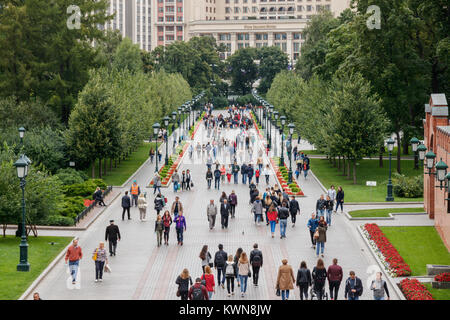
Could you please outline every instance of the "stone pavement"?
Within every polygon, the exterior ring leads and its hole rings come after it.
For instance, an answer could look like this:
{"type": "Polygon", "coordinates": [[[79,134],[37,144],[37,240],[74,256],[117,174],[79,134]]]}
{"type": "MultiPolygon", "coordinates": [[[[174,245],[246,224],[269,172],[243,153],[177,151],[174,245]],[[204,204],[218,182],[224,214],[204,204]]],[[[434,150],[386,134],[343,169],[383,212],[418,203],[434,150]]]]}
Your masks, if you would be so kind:
{"type": "MultiPolygon", "coordinates": [[[[80,265],[80,271],[83,275],[80,290],[68,290],[66,286],[67,273],[63,260],[59,261],[54,268],[35,289],[45,300],[60,299],[68,300],[77,299],[97,300],[102,299],[177,299],[175,280],[184,268],[188,268],[193,279],[201,275],[201,261],[198,256],[203,245],[207,244],[213,257],[218,244],[222,243],[226,252],[233,255],[239,246],[249,253],[254,243],[258,243],[264,257],[264,265],[260,272],[259,287],[254,287],[250,278],[246,298],[241,298],[237,287],[235,287],[236,294],[229,299],[226,295],[226,290],[217,287],[213,299],[237,300],[246,299],[281,299],[274,294],[278,268],[283,258],[287,258],[295,273],[301,261],[305,260],[311,270],[316,262],[315,251],[311,248],[310,237],[306,224],[315,207],[316,200],[323,191],[315,179],[310,175],[306,180],[300,176],[299,183],[306,196],[299,198],[301,213],[294,228],[288,222],[287,239],[279,239],[279,224],[276,230],[276,237],[272,240],[269,228],[264,224],[258,227],[254,225],[253,216],[250,212],[248,185],[239,185],[225,183],[219,190],[207,190],[205,178],[206,166],[200,162],[195,155],[193,162],[186,158],[179,170],[191,169],[194,185],[192,190],[177,193],[183,203],[187,224],[183,246],[176,246],[176,235],[173,225],[168,246],[157,247],[154,230],[155,212],[153,208],[153,189],[146,189],[149,203],[148,222],[139,222],[137,208],[131,208],[132,220],[121,221],[121,202],[119,196],[85,232],[76,234],[80,239],[79,243],[83,249],[84,255],[80,265]],[[119,226],[122,238],[118,245],[117,256],[108,258],[113,273],[104,275],[104,283],[94,283],[94,263],[90,258],[99,241],[103,241],[105,228],[113,218],[119,226]],[[236,218],[229,221],[229,229],[220,229],[220,216],[216,221],[216,229],[209,230],[206,215],[206,207],[210,199],[214,199],[217,205],[222,190],[228,194],[234,189],[238,197],[238,205],[236,209],[236,218]]],[[[353,224],[341,214],[335,214],[327,236],[324,261],[326,266],[330,265],[333,258],[337,257],[344,271],[344,277],[338,297],[343,298],[345,280],[350,270],[354,270],[363,281],[364,289],[363,299],[371,299],[371,293],[366,283],[369,276],[366,272],[369,266],[376,264],[353,224]]],[[[148,163],[136,174],[135,178],[141,186],[146,185],[153,176],[154,166],[148,163]]],[[[161,189],[168,200],[169,209],[175,197],[173,189],[161,189]]],[[[205,141],[205,130],[203,124],[195,136],[195,144],[199,141],[205,141]]],[[[299,299],[297,290],[291,290],[291,299],[299,299]]],[[[398,299],[394,290],[389,286],[392,299],[398,299]]],[[[265,187],[265,181],[258,186],[262,193],[265,187]]],[[[269,183],[274,184],[273,175],[269,183]]]]}

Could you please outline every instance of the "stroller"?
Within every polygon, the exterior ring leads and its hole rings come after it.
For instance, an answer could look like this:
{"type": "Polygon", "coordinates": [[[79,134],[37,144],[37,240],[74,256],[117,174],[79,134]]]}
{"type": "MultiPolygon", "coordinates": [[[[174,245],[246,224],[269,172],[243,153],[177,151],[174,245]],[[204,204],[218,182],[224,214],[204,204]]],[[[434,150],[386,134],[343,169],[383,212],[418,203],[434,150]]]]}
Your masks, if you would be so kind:
{"type": "MultiPolygon", "coordinates": [[[[315,288],[314,280],[312,280],[312,285],[310,289],[310,299],[312,300],[317,299],[318,301],[318,293],[319,293],[315,288]]],[[[325,289],[325,283],[321,290],[322,300],[328,300],[328,294],[325,289]]]]}

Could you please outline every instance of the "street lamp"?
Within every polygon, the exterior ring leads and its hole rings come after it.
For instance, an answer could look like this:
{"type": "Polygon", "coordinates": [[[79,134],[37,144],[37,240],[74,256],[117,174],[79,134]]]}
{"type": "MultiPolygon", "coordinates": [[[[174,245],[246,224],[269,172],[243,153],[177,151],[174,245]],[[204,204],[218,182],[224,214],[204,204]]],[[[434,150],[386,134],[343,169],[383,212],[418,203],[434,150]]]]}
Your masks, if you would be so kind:
{"type": "Polygon", "coordinates": [[[274,123],[274,129],[275,127],[274,134],[275,146],[276,154],[278,154],[277,143],[277,130],[278,116],[279,114],[277,110],[276,110],[273,112],[275,120],[274,123]]]}
{"type": "Polygon", "coordinates": [[[419,160],[423,161],[425,158],[425,153],[427,150],[428,149],[424,146],[426,145],[420,144],[417,149],[419,158],[419,160]]]}
{"type": "MultiPolygon", "coordinates": [[[[292,182],[292,151],[289,154],[289,163],[288,180],[288,184],[291,184],[292,182]]],[[[290,150],[292,150],[292,138],[294,132],[295,126],[292,122],[288,125],[290,137],[290,150]]]]}
{"type": "Polygon", "coordinates": [[[152,127],[156,143],[156,161],[155,172],[158,172],[158,158],[159,154],[158,147],[158,140],[157,142],[158,137],[158,133],[160,128],[160,124],[158,123],[154,123],[152,127]]]}
{"type": "Polygon", "coordinates": [[[180,144],[181,140],[182,132],[181,125],[180,120],[181,122],[181,112],[182,108],[181,106],[177,108],[178,112],[178,123],[177,121],[179,132],[179,141],[178,141],[180,144]]]}
{"type": "MultiPolygon", "coordinates": [[[[26,179],[28,172],[29,162],[23,154],[14,164],[17,171],[17,175],[20,180],[20,187],[22,191],[22,233],[20,247],[20,261],[17,267],[17,271],[29,272],[30,268],[30,264],[28,262],[28,246],[26,232],[26,219],[25,196],[25,191],[26,179]]],[[[22,133],[21,140],[23,137],[22,133]]]]}
{"type": "Polygon", "coordinates": [[[281,123],[282,127],[281,133],[282,141],[281,148],[281,152],[280,165],[284,165],[284,134],[283,134],[285,122],[286,122],[286,116],[282,115],[280,118],[281,123]]]}
{"type": "Polygon", "coordinates": [[[391,177],[391,163],[392,153],[395,141],[391,138],[389,138],[387,142],[389,154],[389,178],[387,186],[387,194],[386,201],[394,201],[392,190],[393,189],[391,177]]]}
{"type": "Polygon", "coordinates": [[[420,143],[420,141],[415,137],[413,137],[410,141],[412,148],[413,153],[414,151],[414,169],[418,169],[418,155],[417,150],[420,143]]]}
{"type": "Polygon", "coordinates": [[[168,133],[170,118],[167,116],[166,115],[163,119],[166,130],[166,136],[164,137],[166,146],[166,152],[165,161],[165,165],[168,165],[168,133]]]}
{"type": "Polygon", "coordinates": [[[269,132],[268,130],[269,136],[269,150],[271,150],[272,146],[272,119],[273,111],[273,107],[274,106],[270,105],[269,122],[269,132]]]}
{"type": "Polygon", "coordinates": [[[436,156],[431,149],[430,151],[425,154],[426,161],[426,165],[428,169],[428,174],[432,174],[431,171],[431,170],[434,166],[434,160],[436,156]]]}

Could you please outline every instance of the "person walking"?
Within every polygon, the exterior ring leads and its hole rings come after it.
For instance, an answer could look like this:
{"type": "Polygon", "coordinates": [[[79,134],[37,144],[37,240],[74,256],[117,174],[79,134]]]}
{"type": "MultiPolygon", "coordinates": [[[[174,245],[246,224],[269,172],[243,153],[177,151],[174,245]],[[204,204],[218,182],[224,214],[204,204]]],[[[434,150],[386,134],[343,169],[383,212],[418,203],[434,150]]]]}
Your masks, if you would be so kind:
{"type": "Polygon", "coordinates": [[[312,215],[310,219],[308,221],[307,226],[309,230],[311,239],[312,246],[315,250],[316,246],[316,240],[314,237],[315,232],[318,226],[318,224],[319,220],[316,217],[315,213],[312,213],[312,215]]]}
{"type": "Polygon", "coordinates": [[[227,203],[227,199],[224,199],[224,202],[222,203],[220,208],[221,220],[222,229],[226,228],[227,230],[228,226],[228,220],[230,213],[231,209],[229,204],[227,203]]]}
{"type": "Polygon", "coordinates": [[[359,298],[362,294],[363,292],[363,288],[361,279],[357,277],[356,276],[354,271],[350,271],[349,273],[349,277],[346,281],[345,288],[345,299],[352,300],[359,300],[359,298]]]}
{"type": "Polygon", "coordinates": [[[257,196],[252,206],[252,211],[254,215],[254,218],[255,224],[259,226],[259,223],[263,221],[263,216],[262,218],[263,210],[263,205],[260,196],[257,196]]]}
{"type": "Polygon", "coordinates": [[[225,275],[227,286],[227,296],[229,297],[234,294],[234,281],[237,276],[237,267],[234,261],[233,260],[233,256],[229,255],[227,260],[226,262],[225,271],[225,275]]]}
{"type": "Polygon", "coordinates": [[[219,201],[222,205],[224,202],[224,200],[228,200],[228,198],[225,192],[222,192],[221,196],[219,200],[219,201]]]}
{"type": "Polygon", "coordinates": [[[188,292],[188,296],[189,300],[209,300],[209,295],[207,290],[205,286],[200,283],[202,282],[201,278],[196,278],[195,285],[191,286],[188,292]]]}
{"type": "Polygon", "coordinates": [[[334,206],[334,203],[332,199],[331,201],[330,195],[329,197],[327,194],[325,207],[326,211],[326,221],[328,226],[331,226],[331,219],[334,206]]]}
{"type": "Polygon", "coordinates": [[[254,286],[258,286],[259,274],[260,268],[262,267],[263,263],[263,256],[262,251],[258,249],[258,245],[256,242],[253,246],[253,250],[250,253],[250,265],[252,266],[253,278],[253,282],[254,286]]]}
{"type": "Polygon", "coordinates": [[[304,175],[304,179],[306,180],[308,172],[310,167],[309,168],[309,163],[305,162],[306,156],[303,162],[303,167],[302,167],[304,175]]]}
{"type": "Polygon", "coordinates": [[[225,181],[226,171],[225,165],[223,165],[220,167],[221,179],[222,184],[224,184],[225,181]]]}
{"type": "Polygon", "coordinates": [[[241,291],[241,297],[244,297],[247,289],[247,283],[249,275],[251,274],[249,261],[245,252],[242,252],[238,264],[238,273],[240,281],[239,281],[241,285],[240,287],[241,291]]]}
{"type": "Polygon", "coordinates": [[[388,289],[386,281],[382,279],[382,273],[377,271],[376,275],[376,279],[371,281],[370,289],[373,290],[373,294],[374,300],[385,300],[385,292],[387,296],[387,300],[390,300],[389,290],[388,289]]]}
{"type": "Polygon", "coordinates": [[[327,271],[325,268],[324,263],[322,259],[318,259],[317,264],[313,269],[312,273],[312,277],[314,281],[314,287],[313,289],[317,296],[318,300],[322,300],[323,295],[324,291],[325,282],[327,278],[327,271]]]}
{"type": "Polygon", "coordinates": [[[316,244],[317,244],[316,249],[316,253],[317,259],[319,256],[319,251],[321,251],[321,256],[323,259],[324,255],[324,250],[326,239],[327,224],[326,223],[323,216],[319,220],[317,229],[314,235],[316,239],[316,244]]]}
{"type": "Polygon", "coordinates": [[[336,198],[336,191],[334,185],[332,185],[331,184],[330,189],[327,190],[327,194],[330,198],[330,199],[333,203],[333,208],[334,206],[334,202],[336,198]]]}
{"type": "Polygon", "coordinates": [[[214,203],[214,200],[212,199],[211,198],[210,202],[207,207],[207,218],[209,223],[209,227],[211,231],[214,227],[217,214],[217,207],[214,203]]]}
{"type": "Polygon", "coordinates": [[[270,224],[271,234],[272,234],[272,238],[274,238],[274,235],[276,226],[278,219],[278,213],[273,204],[272,204],[269,209],[267,213],[267,217],[270,224]]]}
{"type": "Polygon", "coordinates": [[[246,184],[247,172],[247,166],[244,162],[241,166],[242,184],[246,184]]]}
{"type": "Polygon", "coordinates": [[[153,179],[153,182],[154,193],[155,195],[157,189],[159,194],[160,192],[161,194],[161,189],[160,189],[162,184],[161,181],[161,179],[158,173],[155,173],[155,175],[153,179]]]}
{"type": "Polygon", "coordinates": [[[341,208],[341,213],[343,212],[344,194],[344,192],[341,186],[339,186],[338,189],[336,196],[336,207],[335,211],[336,213],[340,205],[341,208]]]}
{"type": "Polygon", "coordinates": [[[130,214],[131,200],[129,196],[128,195],[128,191],[125,191],[125,195],[122,198],[121,202],[123,210],[122,215],[122,221],[123,221],[125,216],[125,212],[127,212],[128,218],[128,220],[131,220],[130,214]]]}
{"type": "Polygon", "coordinates": [[[329,285],[330,299],[333,300],[337,300],[340,284],[343,278],[343,272],[342,268],[338,265],[338,261],[335,257],[333,260],[333,264],[328,267],[327,273],[327,277],[329,285]]]}
{"type": "Polygon", "coordinates": [[[272,204],[272,200],[270,194],[271,196],[270,190],[268,187],[267,192],[264,201],[265,212],[266,224],[267,225],[269,225],[268,212],[272,204]]]}
{"type": "Polygon", "coordinates": [[[219,250],[215,253],[214,262],[214,266],[217,271],[217,284],[224,288],[225,278],[225,271],[226,263],[228,255],[227,254],[223,249],[223,245],[219,243],[218,248],[219,250]]]}
{"type": "Polygon", "coordinates": [[[105,241],[109,241],[109,248],[110,256],[114,255],[115,256],[116,255],[117,241],[120,241],[121,239],[120,231],[118,226],[114,224],[114,220],[110,220],[110,225],[106,227],[105,236],[105,241]]]}
{"type": "Polygon", "coordinates": [[[178,216],[174,218],[174,221],[176,228],[177,237],[178,245],[183,245],[183,232],[186,231],[186,222],[185,217],[184,217],[182,212],[180,212],[178,216]]]}
{"type": "Polygon", "coordinates": [[[234,257],[234,261],[236,269],[237,279],[237,284],[239,288],[240,286],[240,280],[238,274],[238,266],[239,260],[243,251],[243,249],[239,247],[236,252],[234,257]]]}
{"type": "Polygon", "coordinates": [[[169,212],[167,209],[164,213],[162,220],[163,220],[164,228],[164,239],[165,245],[168,245],[170,231],[170,227],[173,222],[169,212]]]}
{"type": "Polygon", "coordinates": [[[65,258],[65,262],[67,266],[67,263],[72,277],[72,284],[76,284],[76,280],[79,266],[79,262],[82,258],[83,257],[81,248],[78,244],[78,238],[77,238],[73,240],[72,245],[70,245],[66,253],[65,258]]]}
{"type": "Polygon", "coordinates": [[[154,156],[155,156],[155,152],[153,148],[154,147],[150,148],[149,153],[150,158],[151,162],[151,164],[153,164],[154,156]]]}
{"type": "Polygon", "coordinates": [[[208,168],[206,175],[206,177],[208,189],[211,189],[211,184],[213,177],[213,175],[210,168],[208,168]]]}
{"type": "Polygon", "coordinates": [[[291,199],[289,203],[289,211],[291,218],[292,223],[292,227],[295,227],[296,219],[297,214],[300,214],[300,209],[298,201],[295,198],[295,196],[291,196],[291,199]]]}
{"type": "Polygon", "coordinates": [[[141,193],[138,198],[138,207],[140,215],[140,221],[146,221],[146,210],[148,205],[143,193],[141,193]]]}
{"type": "Polygon", "coordinates": [[[209,261],[211,261],[212,257],[209,251],[208,250],[208,246],[206,245],[204,245],[199,255],[200,260],[201,258],[202,264],[202,272],[205,273],[205,268],[206,266],[210,266],[210,268],[213,264],[209,261]]]}
{"type": "Polygon", "coordinates": [[[164,208],[165,204],[165,200],[163,196],[159,193],[154,200],[155,208],[155,209],[157,212],[158,215],[163,208],[164,208]]]}
{"type": "Polygon", "coordinates": [[[308,269],[305,261],[302,261],[299,268],[297,273],[296,286],[299,287],[300,295],[300,300],[304,300],[303,299],[304,296],[306,301],[308,298],[308,288],[311,287],[312,283],[311,273],[309,269],[308,269]]]}
{"type": "Polygon", "coordinates": [[[190,277],[188,269],[184,268],[182,272],[177,278],[175,282],[178,286],[177,295],[181,297],[181,300],[188,300],[189,285],[191,285],[192,287],[193,281],[192,283],[192,278],[190,277]]]}
{"type": "Polygon", "coordinates": [[[278,216],[280,224],[280,239],[286,238],[287,218],[288,220],[289,214],[289,210],[287,207],[287,202],[283,202],[281,207],[278,208],[278,216]]]}
{"type": "Polygon", "coordinates": [[[157,247],[160,247],[162,244],[162,237],[164,229],[164,223],[160,215],[158,213],[155,223],[155,231],[157,238],[157,247]]]}
{"type": "Polygon", "coordinates": [[[131,198],[132,196],[132,202],[131,206],[135,205],[136,208],[138,205],[138,197],[141,193],[140,188],[137,183],[136,180],[134,180],[130,188],[131,198]]]}
{"type": "Polygon", "coordinates": [[[210,300],[212,300],[212,296],[214,292],[215,294],[215,285],[214,276],[212,273],[211,267],[209,265],[205,267],[205,273],[202,274],[201,279],[201,280],[205,281],[205,286],[208,292],[209,301],[210,300]]]}
{"type": "Polygon", "coordinates": [[[316,213],[319,219],[322,216],[324,216],[324,212],[326,207],[326,199],[325,201],[324,196],[323,193],[317,201],[316,204],[316,213]]]}
{"type": "Polygon", "coordinates": [[[252,164],[249,164],[247,167],[246,171],[248,179],[249,184],[251,183],[253,179],[254,171],[252,164]]]}
{"type": "Polygon", "coordinates": [[[228,198],[228,202],[230,206],[230,211],[232,220],[234,217],[235,219],[235,211],[237,204],[237,196],[234,190],[232,190],[232,191],[228,198]]]}
{"type": "Polygon", "coordinates": [[[192,177],[189,168],[186,172],[186,190],[191,190],[191,187],[193,187],[192,177]]]}
{"type": "Polygon", "coordinates": [[[269,182],[270,178],[270,168],[268,164],[267,164],[262,174],[265,176],[266,185],[269,185],[270,181],[269,182]]]}
{"type": "Polygon", "coordinates": [[[216,166],[216,169],[214,171],[213,176],[214,174],[215,185],[215,189],[219,190],[220,188],[221,171],[220,170],[218,166],[216,166]]]}
{"type": "Polygon", "coordinates": [[[226,175],[228,183],[229,185],[231,182],[231,177],[233,173],[232,169],[232,165],[230,164],[229,164],[226,170],[226,175]]]}
{"type": "Polygon", "coordinates": [[[276,289],[281,291],[281,294],[282,300],[288,300],[289,298],[289,294],[290,290],[294,289],[295,278],[294,277],[293,270],[291,266],[287,264],[288,260],[283,258],[282,262],[282,266],[279,267],[276,285],[276,289]]]}
{"type": "Polygon", "coordinates": [[[259,168],[255,170],[255,173],[256,185],[259,185],[259,181],[261,173],[260,169],[259,168]]]}
{"type": "Polygon", "coordinates": [[[175,200],[172,204],[171,209],[171,214],[175,216],[174,217],[178,216],[180,212],[183,213],[183,206],[177,195],[175,198],[175,200]]]}
{"type": "Polygon", "coordinates": [[[234,179],[234,184],[238,184],[238,173],[240,172],[240,168],[236,161],[235,160],[232,166],[232,170],[234,179]]]}
{"type": "Polygon", "coordinates": [[[104,280],[102,279],[104,267],[108,262],[106,249],[104,247],[104,242],[100,242],[98,247],[94,250],[93,255],[93,259],[95,263],[95,282],[101,282],[104,280]]]}
{"type": "Polygon", "coordinates": [[[175,169],[173,174],[172,177],[173,189],[175,193],[180,189],[180,177],[177,170],[175,169]]]}

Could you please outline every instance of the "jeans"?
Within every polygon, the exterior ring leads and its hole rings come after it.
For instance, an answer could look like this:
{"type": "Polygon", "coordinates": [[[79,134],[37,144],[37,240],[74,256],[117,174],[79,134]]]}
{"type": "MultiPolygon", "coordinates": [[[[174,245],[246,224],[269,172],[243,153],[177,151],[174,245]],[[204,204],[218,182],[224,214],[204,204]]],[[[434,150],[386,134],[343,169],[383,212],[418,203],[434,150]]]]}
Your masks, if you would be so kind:
{"type": "Polygon", "coordinates": [[[327,209],[326,216],[326,221],[329,226],[331,226],[331,221],[332,209],[327,209]]]}
{"type": "Polygon", "coordinates": [[[385,300],[385,298],[383,297],[374,297],[374,300],[385,300]]]}
{"type": "Polygon", "coordinates": [[[103,274],[103,270],[105,262],[106,261],[95,261],[95,280],[102,279],[103,274]]]}
{"type": "Polygon", "coordinates": [[[266,183],[267,184],[269,184],[269,178],[270,176],[269,175],[265,175],[266,183]]]}
{"type": "Polygon", "coordinates": [[[177,241],[179,242],[183,242],[183,228],[176,228],[177,237],[177,241]]]}
{"type": "Polygon", "coordinates": [[[272,233],[276,232],[275,231],[276,225],[276,221],[270,221],[271,234],[272,233]]]}
{"type": "Polygon", "coordinates": [[[285,237],[286,235],[287,219],[282,219],[278,220],[280,221],[280,236],[285,237]]]}
{"type": "Polygon", "coordinates": [[[79,265],[79,260],[75,261],[69,261],[69,269],[72,276],[72,280],[75,281],[76,281],[77,274],[79,265]]]}
{"type": "Polygon", "coordinates": [[[291,291],[287,290],[281,290],[281,294],[282,300],[284,300],[289,299],[289,292],[291,291]]]}
{"type": "Polygon", "coordinates": [[[261,173],[263,166],[263,164],[258,164],[259,170],[261,173]]]}
{"type": "Polygon", "coordinates": [[[337,300],[339,288],[340,286],[340,281],[329,281],[329,285],[330,297],[332,299],[337,300]]]}
{"type": "Polygon", "coordinates": [[[212,300],[213,291],[208,291],[209,300],[212,300]]]}
{"type": "Polygon", "coordinates": [[[161,190],[159,186],[154,186],[154,195],[156,192],[157,189],[159,194],[160,192],[161,194],[161,190]]]}
{"type": "Polygon", "coordinates": [[[244,174],[242,176],[242,183],[245,184],[246,184],[246,180],[247,176],[248,175],[244,174]]]}
{"type": "Polygon", "coordinates": [[[230,212],[232,217],[236,216],[235,215],[235,211],[236,205],[232,204],[230,206],[231,211],[230,212]]]}
{"type": "Polygon", "coordinates": [[[359,300],[359,296],[355,296],[353,297],[349,295],[348,298],[348,300],[359,300]]]}
{"type": "Polygon", "coordinates": [[[219,189],[220,187],[220,178],[215,178],[215,188],[219,189]]]}
{"type": "Polygon", "coordinates": [[[235,173],[233,174],[234,178],[234,184],[238,184],[238,173],[235,173]]]}
{"type": "Polygon", "coordinates": [[[109,248],[110,254],[114,254],[115,256],[117,244],[117,239],[115,240],[109,240],[109,248]]]}
{"type": "Polygon", "coordinates": [[[299,286],[300,296],[300,300],[303,300],[303,295],[307,301],[308,297],[308,283],[300,283],[299,286]]]}
{"type": "Polygon", "coordinates": [[[326,210],[322,209],[318,209],[316,213],[318,218],[320,219],[321,216],[324,216],[324,211],[326,210]]]}
{"type": "Polygon", "coordinates": [[[253,176],[254,175],[248,175],[248,179],[249,185],[251,183],[253,176]]]}
{"type": "Polygon", "coordinates": [[[131,205],[132,207],[134,203],[135,207],[136,205],[137,207],[138,195],[134,195],[134,193],[131,197],[132,202],[131,205]]]}
{"type": "Polygon", "coordinates": [[[343,201],[337,201],[336,206],[335,212],[336,211],[337,212],[339,206],[341,206],[341,213],[343,210],[343,201]]]}
{"type": "Polygon", "coordinates": [[[179,185],[179,183],[178,182],[174,182],[173,184],[174,192],[177,192],[179,185]]]}
{"type": "Polygon", "coordinates": [[[308,171],[309,170],[302,170],[304,171],[304,175],[305,179],[306,179],[308,171]]]}
{"type": "Polygon", "coordinates": [[[294,225],[296,222],[296,215],[298,214],[294,213],[291,213],[291,221],[294,225]]]}
{"type": "Polygon", "coordinates": [[[253,282],[254,284],[258,284],[259,275],[260,267],[258,266],[252,266],[253,276],[253,282]]]}
{"type": "Polygon", "coordinates": [[[241,292],[245,293],[247,288],[247,285],[248,275],[239,275],[240,282],[241,286],[240,285],[241,292]]]}
{"type": "Polygon", "coordinates": [[[255,223],[263,221],[262,220],[262,214],[254,214],[254,219],[255,223]]]}
{"type": "Polygon", "coordinates": [[[211,179],[207,179],[208,190],[209,189],[211,188],[211,184],[212,180],[211,179]]]}
{"type": "Polygon", "coordinates": [[[232,277],[226,277],[227,289],[227,291],[230,295],[231,292],[234,292],[234,279],[236,278],[232,277]],[[230,292],[230,288],[231,286],[231,290],[230,292]]]}
{"type": "Polygon", "coordinates": [[[220,284],[224,284],[225,282],[225,270],[223,268],[219,267],[217,267],[217,281],[218,285],[220,284]],[[221,279],[222,277],[222,281],[221,279]]]}
{"type": "Polygon", "coordinates": [[[317,241],[316,251],[316,255],[319,255],[319,250],[321,247],[321,254],[323,254],[324,250],[324,242],[321,242],[317,241]]]}

